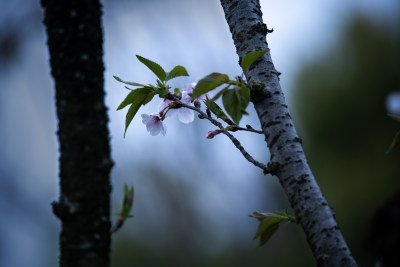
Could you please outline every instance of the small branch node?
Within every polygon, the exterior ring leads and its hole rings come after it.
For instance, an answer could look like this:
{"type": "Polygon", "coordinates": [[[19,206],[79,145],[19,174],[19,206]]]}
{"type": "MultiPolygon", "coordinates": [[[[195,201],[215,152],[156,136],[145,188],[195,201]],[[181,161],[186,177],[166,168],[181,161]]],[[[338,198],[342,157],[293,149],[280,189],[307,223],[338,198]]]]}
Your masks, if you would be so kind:
{"type": "Polygon", "coordinates": [[[277,175],[276,174],[282,166],[279,162],[275,162],[271,161],[267,164],[267,168],[269,169],[269,173],[273,175],[277,175]]]}

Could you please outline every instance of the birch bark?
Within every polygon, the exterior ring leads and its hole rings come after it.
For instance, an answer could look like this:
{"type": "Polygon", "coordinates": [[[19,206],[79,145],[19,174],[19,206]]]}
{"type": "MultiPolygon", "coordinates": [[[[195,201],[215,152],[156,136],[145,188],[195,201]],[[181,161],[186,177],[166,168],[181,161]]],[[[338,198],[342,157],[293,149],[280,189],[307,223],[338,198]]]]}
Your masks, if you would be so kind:
{"type": "MultiPolygon", "coordinates": [[[[318,266],[357,266],[335,220],[333,211],[322,194],[311,171],[302,148],[302,142],[295,130],[279,81],[279,72],[275,69],[269,51],[262,58],[258,60],[244,72],[249,85],[255,82],[251,88],[251,100],[259,117],[264,135],[270,151],[269,167],[273,169],[273,174],[277,176],[293,208],[299,223],[303,229],[318,266]]],[[[251,51],[269,49],[266,40],[266,35],[270,32],[263,22],[261,8],[258,0],[221,0],[221,4],[225,13],[225,17],[229,26],[240,62],[244,55],[251,51]]]]}

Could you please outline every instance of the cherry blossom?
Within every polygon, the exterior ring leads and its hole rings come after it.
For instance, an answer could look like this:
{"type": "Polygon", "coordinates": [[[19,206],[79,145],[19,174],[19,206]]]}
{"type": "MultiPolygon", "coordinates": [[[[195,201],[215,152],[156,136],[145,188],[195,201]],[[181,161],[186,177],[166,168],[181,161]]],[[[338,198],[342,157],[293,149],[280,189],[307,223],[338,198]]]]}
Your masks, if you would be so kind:
{"type": "MultiPolygon", "coordinates": [[[[181,107],[183,108],[175,109],[171,109],[167,110],[165,117],[174,116],[172,115],[177,115],[179,120],[183,123],[187,124],[193,122],[194,120],[194,111],[187,108],[181,107]]],[[[195,84],[196,83],[192,83],[192,84],[185,85],[182,89],[182,94],[181,99],[182,103],[189,105],[193,105],[192,104],[190,100],[191,96],[190,96],[193,91],[195,84]]],[[[170,100],[166,99],[160,103],[160,109],[161,111],[165,109],[171,102],[170,100]]]]}
{"type": "MultiPolygon", "coordinates": [[[[162,111],[167,110],[166,111],[165,117],[173,116],[176,115],[181,122],[186,124],[190,123],[194,121],[194,111],[184,107],[176,109],[170,109],[166,110],[166,108],[172,101],[166,99],[161,102],[160,106],[160,110],[162,111]]],[[[193,103],[191,103],[191,96],[196,85],[196,83],[190,83],[185,85],[182,89],[181,96],[181,102],[185,104],[193,106],[193,103]]],[[[196,100],[202,101],[206,99],[206,95],[210,98],[211,96],[208,92],[207,94],[199,96],[196,100]]]]}
{"type": "MultiPolygon", "coordinates": [[[[160,111],[161,111],[165,110],[167,113],[166,112],[165,117],[168,117],[176,115],[181,122],[184,123],[190,123],[194,121],[194,113],[192,110],[185,108],[171,109],[173,108],[166,110],[167,109],[166,108],[172,101],[166,99],[162,101],[160,105],[160,111]]],[[[189,98],[189,102],[183,101],[183,97],[181,101],[186,104],[190,105],[190,96],[189,98]]]]}
{"type": "Polygon", "coordinates": [[[160,117],[155,115],[142,114],[141,117],[142,117],[142,121],[146,126],[148,132],[153,136],[155,136],[159,134],[161,132],[165,137],[166,131],[166,127],[160,117]]]}

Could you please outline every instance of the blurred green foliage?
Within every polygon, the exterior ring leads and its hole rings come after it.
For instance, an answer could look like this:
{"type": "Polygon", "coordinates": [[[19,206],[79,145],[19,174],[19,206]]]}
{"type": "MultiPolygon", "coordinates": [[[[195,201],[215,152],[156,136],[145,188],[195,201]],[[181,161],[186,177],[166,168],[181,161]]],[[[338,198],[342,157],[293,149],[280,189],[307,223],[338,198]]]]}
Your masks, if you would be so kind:
{"type": "Polygon", "coordinates": [[[368,237],[371,230],[371,221],[377,208],[393,196],[400,188],[400,151],[394,150],[390,155],[384,154],[398,128],[398,124],[387,116],[385,104],[388,93],[400,90],[400,36],[398,28],[392,27],[393,23],[373,22],[361,16],[355,16],[338,42],[325,54],[303,67],[296,85],[294,106],[291,106],[295,121],[301,128],[300,134],[303,138],[305,150],[312,170],[330,205],[335,208],[338,222],[354,256],[361,266],[372,266],[377,259],[369,251],[368,237]]]}

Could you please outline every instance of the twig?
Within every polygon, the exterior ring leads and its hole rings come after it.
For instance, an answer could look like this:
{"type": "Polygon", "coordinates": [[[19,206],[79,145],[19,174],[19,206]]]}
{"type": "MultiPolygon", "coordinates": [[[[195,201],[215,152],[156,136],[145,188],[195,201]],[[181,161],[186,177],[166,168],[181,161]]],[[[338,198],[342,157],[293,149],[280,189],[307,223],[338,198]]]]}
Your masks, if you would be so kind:
{"type": "Polygon", "coordinates": [[[252,128],[244,128],[237,125],[235,125],[234,128],[235,130],[239,130],[252,132],[260,134],[262,134],[264,133],[260,130],[256,130],[252,128]]]}
{"type": "MultiPolygon", "coordinates": [[[[225,129],[221,123],[209,116],[205,113],[199,108],[191,106],[181,102],[180,100],[176,99],[173,100],[177,102],[177,106],[179,106],[187,108],[193,110],[197,112],[204,118],[208,120],[213,124],[222,130],[222,133],[226,135],[233,143],[239,150],[248,161],[263,170],[264,174],[268,174],[272,172],[272,171],[269,167],[264,164],[260,162],[255,160],[243,147],[237,139],[230,133],[225,129]]],[[[239,131],[240,130],[244,130],[259,133],[263,131],[258,131],[253,129],[243,128],[236,125],[239,131]]]]}

